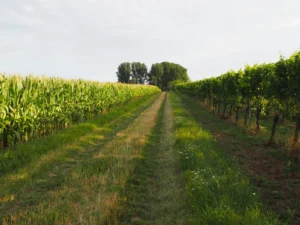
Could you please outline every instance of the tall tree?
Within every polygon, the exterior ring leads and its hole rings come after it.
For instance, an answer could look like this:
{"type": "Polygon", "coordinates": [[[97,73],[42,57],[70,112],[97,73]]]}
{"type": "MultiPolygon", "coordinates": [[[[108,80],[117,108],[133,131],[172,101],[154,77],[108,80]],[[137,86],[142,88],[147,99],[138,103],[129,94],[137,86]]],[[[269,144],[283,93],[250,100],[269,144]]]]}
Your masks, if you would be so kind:
{"type": "Polygon", "coordinates": [[[135,79],[137,84],[144,84],[146,82],[147,78],[148,71],[147,66],[143,63],[138,62],[134,62],[131,64],[132,74],[132,78],[135,79]]]}
{"type": "Polygon", "coordinates": [[[118,82],[125,83],[129,83],[132,70],[131,69],[131,63],[127,62],[125,62],[121,63],[118,67],[118,71],[116,73],[118,78],[118,82]]]}
{"type": "Polygon", "coordinates": [[[156,64],[152,64],[150,71],[148,75],[148,80],[149,84],[157,86],[160,88],[162,88],[162,79],[164,72],[162,64],[158,63],[154,63],[156,64]]]}
{"type": "Polygon", "coordinates": [[[163,90],[167,90],[171,88],[170,87],[174,81],[179,82],[185,82],[189,81],[189,78],[187,74],[187,69],[178,64],[167,62],[163,62],[161,63],[157,63],[152,65],[150,73],[148,75],[148,79],[150,83],[154,83],[163,90]]]}

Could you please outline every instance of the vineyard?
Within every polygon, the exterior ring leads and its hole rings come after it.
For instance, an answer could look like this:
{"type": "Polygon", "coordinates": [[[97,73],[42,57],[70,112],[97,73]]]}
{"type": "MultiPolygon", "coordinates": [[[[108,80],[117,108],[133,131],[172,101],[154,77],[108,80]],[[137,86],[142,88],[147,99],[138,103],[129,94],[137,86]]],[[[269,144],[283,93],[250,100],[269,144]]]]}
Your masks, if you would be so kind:
{"type": "Polygon", "coordinates": [[[6,76],[0,73],[0,148],[5,149],[13,146],[20,142],[25,142],[35,137],[43,136],[52,132],[53,130],[62,129],[76,123],[84,121],[93,118],[127,102],[134,98],[154,93],[159,91],[158,87],[150,86],[103,83],[79,80],[65,80],[58,78],[52,78],[28,76],[29,77],[13,76],[6,76]]]}
{"type": "Polygon", "coordinates": [[[244,125],[247,126],[251,123],[252,114],[255,118],[256,133],[261,130],[260,118],[269,118],[273,117],[272,121],[272,126],[267,144],[271,145],[276,143],[275,134],[279,119],[294,121],[295,125],[294,135],[289,142],[291,149],[290,155],[297,158],[299,155],[299,148],[298,144],[300,123],[300,52],[296,52],[288,59],[281,57],[279,61],[272,63],[256,64],[252,66],[246,65],[245,68],[238,71],[231,70],[218,77],[177,85],[176,90],[188,95],[196,98],[223,118],[234,118],[234,122],[238,124],[241,113],[244,112],[244,125]]]}

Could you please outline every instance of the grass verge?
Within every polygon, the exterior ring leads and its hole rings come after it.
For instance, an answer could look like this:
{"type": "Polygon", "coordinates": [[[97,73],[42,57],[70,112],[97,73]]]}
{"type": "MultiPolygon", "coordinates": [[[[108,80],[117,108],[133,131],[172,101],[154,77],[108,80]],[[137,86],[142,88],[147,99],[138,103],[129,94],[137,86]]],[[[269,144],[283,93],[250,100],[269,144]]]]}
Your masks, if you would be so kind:
{"type": "Polygon", "coordinates": [[[272,225],[281,224],[273,213],[266,211],[261,203],[260,197],[251,183],[249,178],[240,170],[237,160],[224,150],[221,144],[218,143],[213,135],[202,127],[194,118],[189,111],[189,106],[182,101],[179,95],[171,94],[174,111],[175,137],[176,142],[175,147],[180,155],[181,167],[184,173],[190,204],[194,211],[194,218],[190,224],[217,225],[226,224],[230,225],[239,224],[267,224],[272,225]]]}
{"type": "Polygon", "coordinates": [[[172,109],[170,104],[169,95],[166,100],[158,115],[158,121],[152,132],[148,142],[142,153],[142,157],[136,161],[135,173],[131,176],[127,183],[126,193],[125,191],[126,200],[124,206],[125,210],[122,215],[120,224],[139,224],[164,225],[168,224],[177,225],[182,225],[189,224],[189,219],[191,215],[191,210],[188,206],[186,200],[187,197],[185,193],[182,174],[179,168],[179,159],[176,155],[173,148],[174,142],[174,134],[172,109]]]}

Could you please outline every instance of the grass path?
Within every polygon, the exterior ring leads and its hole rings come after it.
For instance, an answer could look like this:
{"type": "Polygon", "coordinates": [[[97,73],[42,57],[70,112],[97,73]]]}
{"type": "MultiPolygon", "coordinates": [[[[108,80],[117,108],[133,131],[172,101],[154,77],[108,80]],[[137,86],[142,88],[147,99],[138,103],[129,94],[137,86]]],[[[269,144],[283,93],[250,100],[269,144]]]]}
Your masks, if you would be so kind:
{"type": "Polygon", "coordinates": [[[140,224],[163,225],[179,225],[188,224],[189,210],[186,204],[186,197],[181,174],[179,168],[179,162],[173,149],[174,141],[174,132],[172,108],[168,94],[164,106],[160,111],[158,122],[152,133],[148,146],[145,148],[143,157],[138,163],[135,173],[128,184],[127,193],[129,196],[126,211],[122,218],[121,224],[140,224]]]}
{"type": "MultiPolygon", "coordinates": [[[[25,162],[13,170],[7,170],[0,178],[0,222],[4,225],[10,224],[29,225],[49,224],[58,225],[88,224],[95,225],[186,225],[255,224],[270,225],[281,224],[275,215],[264,209],[260,198],[249,178],[242,171],[237,161],[205,126],[198,118],[199,108],[195,103],[181,95],[161,93],[155,97],[135,103],[130,103],[115,113],[116,119],[112,115],[98,125],[94,124],[88,133],[82,136],[76,134],[78,138],[72,136],[61,146],[46,151],[41,156],[37,155],[38,160],[25,162]]],[[[55,134],[51,140],[56,140],[55,134]]]]}
{"type": "MultiPolygon", "coordinates": [[[[164,92],[147,108],[143,111],[128,112],[123,120],[119,119],[99,128],[71,143],[46,154],[37,162],[10,174],[1,177],[1,189],[0,208],[0,221],[4,224],[115,224],[118,219],[121,199],[120,194],[124,188],[128,175],[132,173],[135,160],[140,157],[140,153],[152,128],[156,122],[157,114],[165,97],[164,92]]],[[[147,101],[139,109],[145,108],[151,102],[147,101]]]]}

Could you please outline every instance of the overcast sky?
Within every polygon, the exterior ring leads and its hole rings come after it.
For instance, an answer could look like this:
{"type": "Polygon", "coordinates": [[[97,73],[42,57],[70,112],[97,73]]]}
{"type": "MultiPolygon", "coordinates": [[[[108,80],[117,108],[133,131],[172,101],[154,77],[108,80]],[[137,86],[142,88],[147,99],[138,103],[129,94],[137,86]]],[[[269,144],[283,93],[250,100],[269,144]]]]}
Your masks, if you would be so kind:
{"type": "Polygon", "coordinates": [[[84,0],[0,0],[0,72],[13,73],[58,76],[68,78],[80,78],[103,81],[116,81],[116,71],[119,64],[125,61],[131,62],[136,61],[144,62],[150,68],[152,63],[167,61],[178,63],[187,68],[191,80],[198,80],[206,77],[217,76],[229,70],[242,68],[246,63],[250,64],[276,61],[281,53],[287,57],[300,48],[300,0],[254,0],[250,1],[234,0],[84,0]]]}

